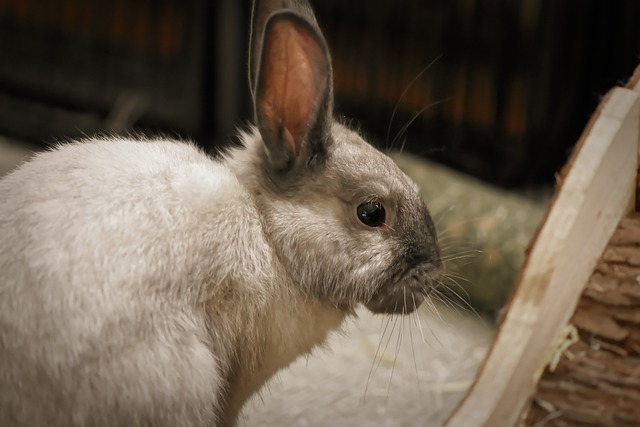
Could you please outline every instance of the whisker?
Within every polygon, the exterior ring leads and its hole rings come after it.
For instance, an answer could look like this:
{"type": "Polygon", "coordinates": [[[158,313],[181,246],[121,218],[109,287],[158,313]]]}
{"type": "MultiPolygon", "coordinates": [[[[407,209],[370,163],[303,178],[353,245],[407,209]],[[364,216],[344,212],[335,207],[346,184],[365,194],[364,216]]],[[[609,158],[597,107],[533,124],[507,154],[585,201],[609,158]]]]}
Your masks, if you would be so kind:
{"type": "Polygon", "coordinates": [[[392,366],[387,389],[387,399],[388,399],[392,381],[397,361],[401,346],[403,336],[405,312],[406,310],[406,288],[403,288],[403,295],[404,303],[402,308],[402,312],[400,318],[400,328],[396,344],[395,354],[392,366]]]}
{"type": "Polygon", "coordinates": [[[442,303],[446,306],[456,311],[457,311],[457,309],[455,305],[441,293],[434,293],[433,297],[436,301],[440,301],[442,303]]]}
{"type": "MultiPolygon", "coordinates": [[[[461,274],[450,271],[448,271],[443,279],[448,279],[450,280],[457,285],[460,286],[456,281],[455,279],[463,281],[470,284],[472,283],[468,278],[461,275],[461,274]]],[[[463,289],[464,291],[464,287],[460,287],[463,289]]]]}
{"type": "Polygon", "coordinates": [[[459,250],[454,253],[448,254],[445,256],[450,256],[469,255],[476,255],[481,254],[484,252],[480,249],[474,248],[468,248],[470,249],[459,250]]]}
{"type": "Polygon", "coordinates": [[[473,254],[477,256],[482,255],[485,251],[481,249],[476,245],[468,244],[470,245],[461,245],[452,242],[451,246],[447,245],[439,244],[442,256],[449,257],[453,257],[459,255],[469,255],[473,254]]]}
{"type": "MultiPolygon", "coordinates": [[[[485,323],[483,318],[472,305],[469,300],[462,298],[458,293],[454,291],[451,287],[445,286],[445,288],[447,291],[452,293],[461,304],[456,303],[451,297],[446,295],[440,291],[438,291],[439,295],[445,297],[462,310],[473,313],[476,318],[480,320],[484,325],[485,323]]],[[[471,299],[468,297],[468,293],[466,298],[471,299]]]]}
{"type": "MultiPolygon", "coordinates": [[[[373,374],[374,376],[382,361],[382,355],[386,354],[390,342],[395,330],[397,323],[398,319],[397,316],[391,316],[392,321],[392,327],[382,352],[377,364],[374,369],[373,374]]],[[[384,336],[380,338],[384,339],[384,336]]]]}
{"type": "Polygon", "coordinates": [[[441,233],[438,236],[438,241],[441,247],[441,248],[446,244],[450,243],[455,243],[457,247],[458,243],[456,240],[460,239],[459,238],[459,236],[455,236],[450,234],[445,235],[441,233]]]}
{"type": "MultiPolygon", "coordinates": [[[[429,295],[429,298],[425,299],[425,302],[427,305],[431,310],[438,318],[440,320],[444,322],[444,320],[439,312],[433,303],[432,298],[431,300],[431,295],[429,295]]],[[[433,294],[433,291],[430,293],[433,294]]]]}
{"type": "Polygon", "coordinates": [[[382,359],[382,354],[381,356],[380,351],[384,337],[388,328],[391,318],[386,316],[381,316],[381,322],[380,326],[381,332],[379,342],[375,352],[371,367],[370,368],[366,383],[364,392],[363,399],[365,399],[372,376],[377,368],[376,367],[376,362],[380,353],[380,362],[382,359]],[[382,331],[382,326],[386,318],[386,323],[382,331]]]}
{"type": "Polygon", "coordinates": [[[470,304],[471,298],[467,290],[463,286],[459,284],[455,277],[446,277],[442,279],[447,281],[451,284],[449,285],[443,281],[439,282],[444,288],[444,289],[451,292],[455,294],[457,298],[461,299],[470,304]],[[458,288],[463,294],[464,298],[456,293],[453,288],[454,286],[458,288]]]}
{"type": "Polygon", "coordinates": [[[414,320],[417,326],[422,339],[423,343],[427,344],[427,340],[425,338],[424,332],[420,320],[418,313],[416,310],[416,315],[414,318],[414,320]]]}
{"type": "Polygon", "coordinates": [[[406,133],[402,139],[402,142],[399,149],[399,153],[403,153],[404,151],[405,146],[407,141],[407,138],[406,133]]]}
{"type": "MultiPolygon", "coordinates": [[[[460,289],[464,294],[465,300],[470,301],[470,296],[466,289],[461,285],[460,285],[456,279],[465,280],[469,283],[471,283],[470,281],[465,278],[461,277],[457,277],[456,278],[454,274],[446,274],[448,275],[443,278],[443,280],[447,280],[453,285],[460,289]]],[[[443,281],[440,281],[440,283],[445,289],[454,291],[453,290],[452,288],[443,281]]]]}
{"type": "Polygon", "coordinates": [[[388,127],[386,136],[385,143],[388,147],[389,138],[392,124],[400,104],[400,103],[408,91],[419,78],[439,60],[443,56],[444,55],[440,54],[419,72],[410,82],[404,89],[395,105],[391,115],[388,127]]]}
{"type": "MultiPolygon", "coordinates": [[[[461,255],[458,254],[449,256],[445,256],[441,257],[442,261],[445,262],[449,262],[463,260],[477,260],[478,258],[478,254],[473,254],[470,253],[461,255]]],[[[468,263],[466,264],[462,264],[465,265],[470,264],[468,263]]]]}
{"type": "MultiPolygon", "coordinates": [[[[446,208],[432,212],[432,216],[435,226],[439,229],[440,222],[444,219],[448,219],[448,215],[455,209],[456,205],[450,205],[446,208]]],[[[430,201],[430,206],[438,206],[439,197],[435,199],[430,201]]]]}
{"type": "Polygon", "coordinates": [[[465,312],[469,311],[462,307],[461,305],[454,302],[448,297],[444,294],[439,294],[441,295],[435,295],[434,298],[437,302],[438,301],[447,307],[448,307],[458,313],[462,312],[461,311],[465,312]]]}
{"type": "Polygon", "coordinates": [[[440,153],[445,151],[446,149],[445,145],[444,144],[440,147],[435,147],[416,152],[414,154],[419,157],[427,156],[432,154],[435,153],[440,153]]]}
{"type": "Polygon", "coordinates": [[[391,149],[396,142],[406,131],[413,122],[428,109],[435,106],[446,102],[454,98],[450,97],[439,101],[435,101],[422,108],[412,115],[412,117],[403,125],[398,133],[391,143],[391,149]]]}
{"type": "MultiPolygon", "coordinates": [[[[475,222],[480,222],[486,215],[481,215],[476,217],[466,218],[463,220],[459,220],[455,222],[450,223],[448,227],[443,230],[439,230],[439,233],[442,235],[448,232],[452,229],[457,228],[471,224],[475,222]]],[[[449,213],[452,209],[451,207],[446,210],[442,213],[449,213]]],[[[429,205],[433,206],[436,204],[432,201],[429,205]]],[[[437,213],[433,215],[437,217],[441,213],[437,213]]]]}
{"type": "MultiPolygon", "coordinates": [[[[429,294],[425,293],[426,299],[425,297],[425,302],[430,310],[431,311],[435,314],[440,321],[444,322],[444,320],[441,315],[437,308],[430,297],[429,294]]],[[[440,340],[436,335],[433,329],[434,328],[428,328],[431,333],[431,334],[441,348],[445,348],[441,341],[440,340]]]]}
{"type": "MultiPolygon", "coordinates": [[[[418,389],[418,394],[420,394],[421,388],[417,364],[417,361],[415,353],[415,347],[412,330],[412,325],[410,321],[409,326],[409,334],[410,338],[413,361],[418,389]]],[[[415,308],[416,303],[414,293],[411,294],[412,302],[415,308]]],[[[410,316],[414,318],[417,316],[417,311],[414,311],[410,316]]]]}

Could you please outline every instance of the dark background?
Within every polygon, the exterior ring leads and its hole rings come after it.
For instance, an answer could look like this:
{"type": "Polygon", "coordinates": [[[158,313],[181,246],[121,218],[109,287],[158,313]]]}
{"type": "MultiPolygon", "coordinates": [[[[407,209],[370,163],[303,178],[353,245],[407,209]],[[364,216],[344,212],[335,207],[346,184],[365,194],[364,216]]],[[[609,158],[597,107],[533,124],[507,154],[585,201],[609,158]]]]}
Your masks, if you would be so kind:
{"type": "MultiPolygon", "coordinates": [[[[566,158],[602,95],[612,86],[626,80],[640,61],[640,2],[636,0],[367,0],[316,0],[313,4],[333,55],[337,113],[351,117],[379,147],[395,146],[446,164],[503,187],[549,183],[566,158]]],[[[250,1],[244,0],[0,0],[0,134],[39,144],[101,131],[155,133],[192,138],[208,149],[232,139],[235,127],[245,125],[251,116],[245,65],[250,1]]]]}

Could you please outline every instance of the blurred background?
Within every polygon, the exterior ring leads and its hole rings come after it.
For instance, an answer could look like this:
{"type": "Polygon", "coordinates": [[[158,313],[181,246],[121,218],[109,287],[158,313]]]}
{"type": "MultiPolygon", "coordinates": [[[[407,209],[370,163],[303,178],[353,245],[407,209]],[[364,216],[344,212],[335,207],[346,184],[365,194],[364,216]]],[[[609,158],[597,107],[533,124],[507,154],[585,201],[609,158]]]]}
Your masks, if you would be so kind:
{"type": "MultiPolygon", "coordinates": [[[[419,184],[437,225],[447,262],[446,288],[407,321],[359,311],[359,320],[347,326],[348,337],[334,336],[326,352],[298,361],[247,407],[241,425],[252,427],[277,425],[322,426],[439,426],[465,392],[493,337],[495,317],[506,301],[525,256],[525,250],[546,210],[556,172],[563,164],[600,99],[612,86],[627,80],[640,60],[640,0],[311,0],[332,52],[337,112],[350,118],[377,146],[406,152],[393,158],[419,184]]],[[[246,125],[252,117],[246,69],[250,0],[0,0],[0,177],[33,153],[56,141],[99,132],[157,134],[192,139],[209,151],[234,139],[235,127],[246,125]]]]}
{"type": "MultiPolygon", "coordinates": [[[[313,3],[333,55],[338,112],[354,119],[380,147],[400,147],[502,187],[514,188],[552,182],[555,171],[562,165],[599,99],[611,86],[629,77],[640,58],[640,3],[636,0],[385,0],[322,0],[313,3]]],[[[191,138],[209,149],[233,138],[234,128],[252,118],[245,69],[250,0],[0,0],[0,134],[37,145],[99,131],[160,133],[191,138]]]]}

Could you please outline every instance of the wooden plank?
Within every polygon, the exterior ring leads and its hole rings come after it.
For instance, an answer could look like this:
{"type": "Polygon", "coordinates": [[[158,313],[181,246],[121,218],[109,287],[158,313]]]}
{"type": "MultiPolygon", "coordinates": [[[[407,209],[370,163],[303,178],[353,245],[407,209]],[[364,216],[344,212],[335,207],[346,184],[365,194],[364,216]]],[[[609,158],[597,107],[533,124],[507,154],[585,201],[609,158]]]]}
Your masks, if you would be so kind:
{"type": "Polygon", "coordinates": [[[634,74],[632,76],[625,87],[634,90],[638,92],[640,92],[640,66],[638,66],[635,70],[634,74]]]}
{"type": "MultiPolygon", "coordinates": [[[[628,84],[624,87],[634,90],[640,94],[640,66],[636,67],[636,68],[634,73],[627,83],[628,84]]],[[[640,169],[637,176],[636,187],[636,211],[640,211],[640,169]]],[[[639,161],[640,165],[640,149],[638,155],[639,161]]]]}
{"type": "MultiPolygon", "coordinates": [[[[640,268],[640,197],[636,197],[636,210],[623,219],[609,242],[582,295],[570,322],[573,327],[572,337],[562,345],[567,351],[555,353],[557,356],[545,371],[537,385],[535,396],[523,426],[562,426],[571,425],[623,427],[640,426],[640,315],[640,290],[637,284],[640,268]]],[[[625,87],[640,92],[640,66],[625,87]]]]}
{"type": "Polygon", "coordinates": [[[558,426],[576,425],[598,427],[637,427],[640,423],[640,290],[637,279],[640,274],[640,213],[632,212],[622,220],[609,242],[581,297],[570,323],[575,327],[571,341],[566,343],[567,350],[550,365],[538,383],[535,398],[525,423],[526,426],[558,426]]]}
{"type": "Polygon", "coordinates": [[[571,158],[558,179],[558,187],[554,201],[537,235],[491,349],[469,392],[446,423],[446,427],[494,427],[515,425],[520,421],[522,412],[531,398],[542,371],[563,340],[562,334],[575,309],[582,291],[609,239],[622,217],[629,211],[635,198],[636,176],[638,161],[638,134],[640,126],[640,93],[626,88],[614,88],[603,100],[583,134],[571,158]]]}

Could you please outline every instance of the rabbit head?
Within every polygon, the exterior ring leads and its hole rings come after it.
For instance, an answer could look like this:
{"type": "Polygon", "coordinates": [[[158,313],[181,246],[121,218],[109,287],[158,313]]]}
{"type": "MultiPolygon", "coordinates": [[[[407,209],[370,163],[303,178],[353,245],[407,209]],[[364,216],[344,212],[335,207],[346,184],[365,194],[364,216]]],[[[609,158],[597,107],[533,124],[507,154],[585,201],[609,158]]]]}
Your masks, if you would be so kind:
{"type": "Polygon", "coordinates": [[[266,237],[270,241],[287,273],[310,296],[349,312],[359,304],[365,304],[372,312],[407,313],[416,309],[441,278],[442,263],[433,222],[415,183],[402,172],[391,159],[370,145],[357,133],[333,118],[332,68],[328,48],[309,6],[299,1],[260,2],[254,6],[250,66],[251,91],[253,96],[257,129],[244,135],[246,158],[236,163],[239,176],[251,188],[261,214],[266,237]]]}

